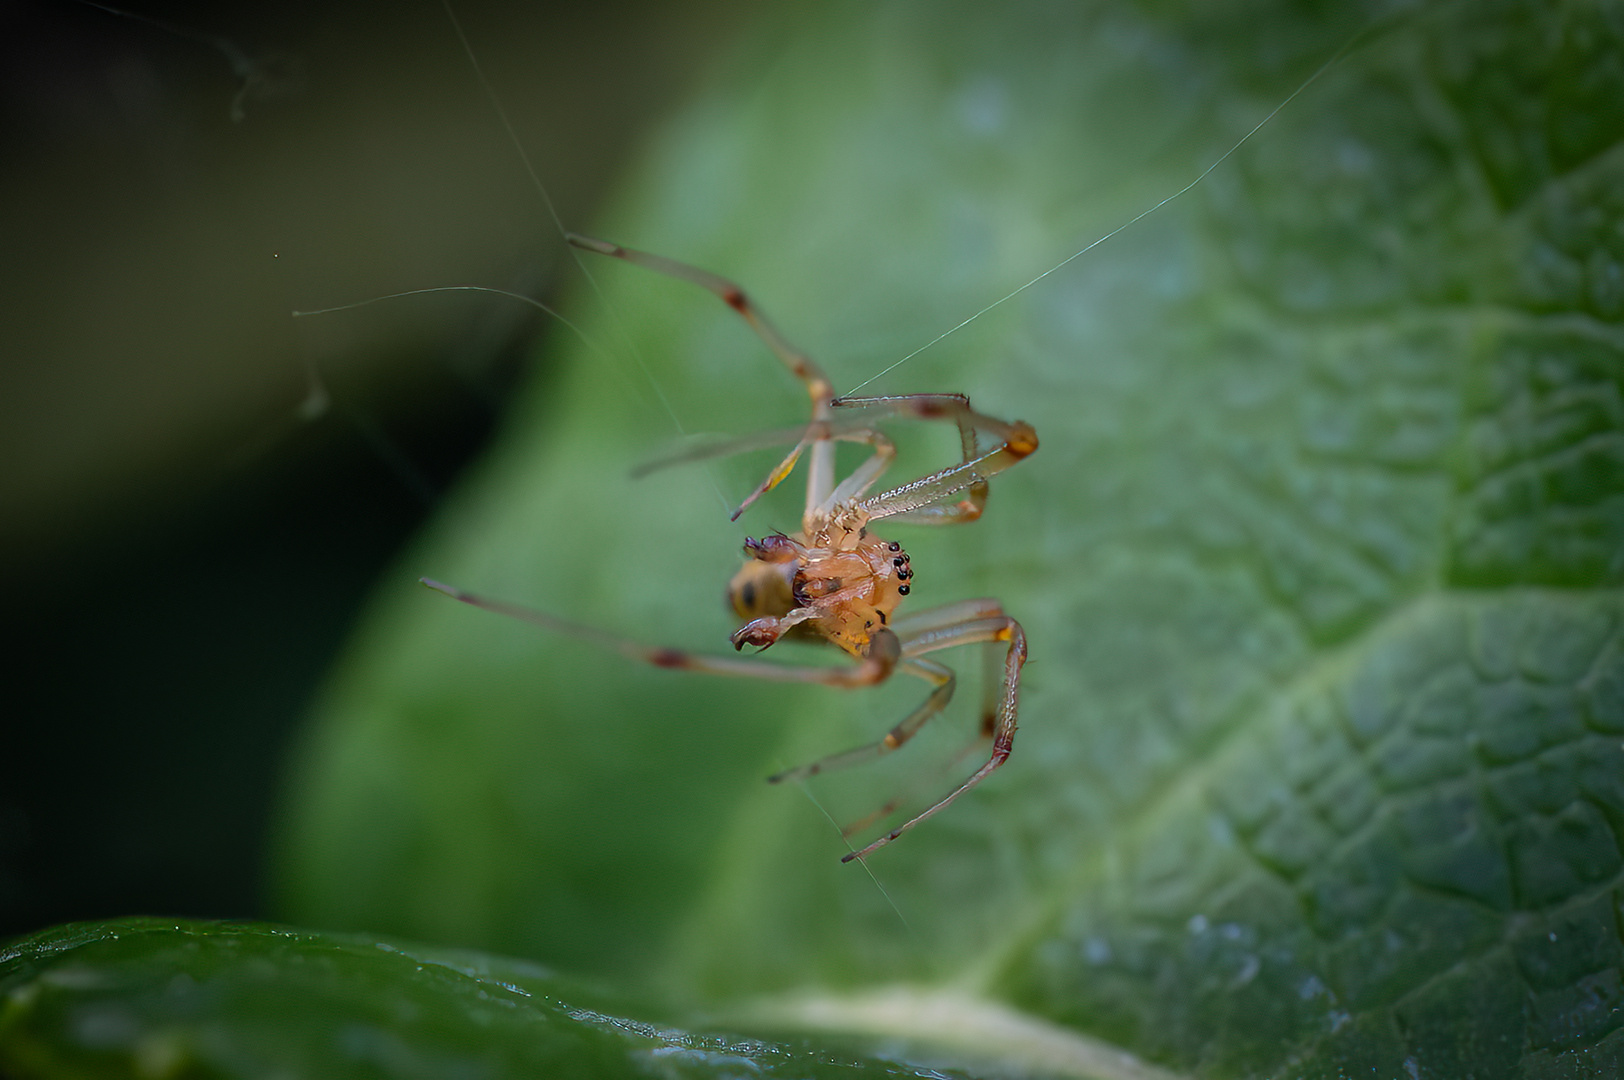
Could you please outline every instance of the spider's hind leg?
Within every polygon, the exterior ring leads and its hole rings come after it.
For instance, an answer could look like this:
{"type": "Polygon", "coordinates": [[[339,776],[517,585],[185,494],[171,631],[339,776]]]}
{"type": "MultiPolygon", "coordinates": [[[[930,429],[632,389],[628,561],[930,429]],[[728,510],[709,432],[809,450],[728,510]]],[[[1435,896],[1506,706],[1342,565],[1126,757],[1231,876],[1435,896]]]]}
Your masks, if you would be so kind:
{"type": "Polygon", "coordinates": [[[859,860],[900,837],[903,833],[941,811],[1000,767],[1010,754],[1016,729],[1019,676],[1027,654],[1024,632],[1017,622],[1005,614],[997,600],[971,600],[922,613],[911,620],[900,620],[894,625],[902,642],[905,661],[914,660],[922,653],[963,645],[1005,643],[1006,647],[991,723],[992,748],[989,758],[961,783],[930,806],[861,849],[847,854],[841,861],[859,860]]]}
{"type": "Polygon", "coordinates": [[[871,812],[842,826],[842,836],[848,840],[890,817],[904,806],[915,802],[922,788],[941,779],[942,775],[956,769],[970,756],[978,751],[984,752],[994,735],[997,726],[999,693],[1002,685],[1001,671],[1003,658],[998,641],[990,641],[981,648],[984,669],[981,676],[981,692],[976,733],[946,760],[932,767],[928,776],[908,784],[906,790],[893,796],[871,812]]]}
{"type": "Polygon", "coordinates": [[[953,696],[956,680],[952,670],[931,660],[910,657],[900,664],[898,669],[932,682],[933,688],[926,700],[878,741],[825,757],[770,776],[767,782],[776,784],[788,781],[800,781],[822,773],[846,768],[872,760],[894,751],[914,736],[926,723],[946,706],[953,696]]]}

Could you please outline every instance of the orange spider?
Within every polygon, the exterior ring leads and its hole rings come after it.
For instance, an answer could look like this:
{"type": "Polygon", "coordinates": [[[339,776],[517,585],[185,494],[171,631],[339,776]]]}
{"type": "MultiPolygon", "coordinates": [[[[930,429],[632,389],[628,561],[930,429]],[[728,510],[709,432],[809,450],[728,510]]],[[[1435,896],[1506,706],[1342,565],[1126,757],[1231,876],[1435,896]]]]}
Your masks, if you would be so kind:
{"type": "MultiPolygon", "coordinates": [[[[658,465],[791,441],[796,445],[733,513],[733,518],[787,477],[804,454],[808,459],[807,495],[800,533],[744,540],[746,561],[727,587],[729,600],[744,623],[730,637],[736,650],[750,645],[765,649],[786,635],[828,642],[857,660],[853,667],[788,666],[643,646],[533,610],[477,596],[427,578],[423,583],[463,602],[597,641],[632,658],[664,668],[844,687],[876,685],[900,669],[933,685],[928,698],[879,740],[772,776],[769,783],[798,779],[872,759],[899,748],[948,703],[955,689],[955,673],[924,654],[962,645],[1007,643],[1000,685],[984,704],[981,737],[992,739],[991,757],[955,788],[917,815],[842,860],[861,859],[943,809],[1001,765],[1010,755],[1016,726],[1019,673],[1027,655],[1024,632],[995,599],[968,600],[898,618],[896,610],[910,591],[911,563],[900,543],[877,536],[869,526],[882,518],[917,524],[951,524],[976,520],[984,509],[990,477],[1029,456],[1039,445],[1034,428],[1023,422],[1005,422],[975,412],[960,393],[838,398],[821,368],[787,342],[733,282],[683,263],[571,233],[567,239],[579,248],[620,259],[707,288],[735,310],[809,391],[811,422],[790,432],[770,433],[679,455],[658,465]],[[872,424],[891,415],[954,422],[961,436],[961,462],[873,496],[867,494],[895,456],[894,444],[872,424]],[[873,454],[842,481],[835,481],[835,444],[838,440],[866,444],[873,454]]],[[[854,828],[896,809],[892,802],[854,828]]]]}

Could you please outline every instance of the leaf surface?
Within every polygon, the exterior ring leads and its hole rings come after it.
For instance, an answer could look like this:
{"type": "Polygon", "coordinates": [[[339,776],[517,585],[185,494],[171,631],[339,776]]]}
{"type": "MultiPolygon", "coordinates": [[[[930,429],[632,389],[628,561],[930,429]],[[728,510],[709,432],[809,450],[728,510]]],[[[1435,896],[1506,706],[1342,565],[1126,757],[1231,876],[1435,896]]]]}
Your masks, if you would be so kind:
{"type": "MultiPolygon", "coordinates": [[[[1199,175],[1374,18],[1377,10],[1273,4],[890,6],[769,18],[723,80],[663,133],[604,234],[735,277],[845,391],[965,391],[983,411],[1034,423],[1042,449],[995,482],[987,516],[971,528],[908,532],[917,606],[998,595],[1031,638],[1015,756],[991,781],[860,868],[835,863],[845,845],[811,799],[760,782],[775,770],[878,736],[924,692],[915,685],[850,695],[648,671],[592,646],[455,605],[410,584],[423,573],[655,644],[724,651],[731,622],[717,603],[743,536],[797,527],[793,481],[732,527],[725,513],[773,464],[761,457],[626,479],[681,429],[743,433],[796,423],[805,398],[739,322],[705,293],[619,264],[589,264],[613,310],[582,288],[587,347],[556,334],[564,366],[531,393],[491,458],[384,589],[313,728],[285,832],[282,878],[290,916],[532,955],[688,1006],[799,1016],[903,982],[926,996],[948,986],[1200,1075],[1575,1075],[1620,1055],[1619,836],[1624,824],[1624,239],[1624,67],[1617,5],[1492,3],[1419,6],[1386,16],[1201,185],[894,370],[887,366],[1199,175]]],[[[957,710],[885,763],[810,786],[836,820],[853,820],[893,796],[926,802],[975,728],[976,657],[965,655],[957,710]]],[[[927,430],[898,426],[907,479],[952,452],[927,430]]]]}
{"type": "Polygon", "coordinates": [[[265,924],[126,919],[58,927],[0,947],[0,1073],[16,1080],[113,1077],[418,1077],[444,1080],[448,1077],[620,1077],[692,1080],[740,1075],[814,1077],[921,1075],[920,1070],[891,1062],[862,1059],[802,1041],[794,1046],[687,1032],[578,1005],[580,990],[537,965],[462,951],[416,947],[361,935],[319,934],[265,924]]]}

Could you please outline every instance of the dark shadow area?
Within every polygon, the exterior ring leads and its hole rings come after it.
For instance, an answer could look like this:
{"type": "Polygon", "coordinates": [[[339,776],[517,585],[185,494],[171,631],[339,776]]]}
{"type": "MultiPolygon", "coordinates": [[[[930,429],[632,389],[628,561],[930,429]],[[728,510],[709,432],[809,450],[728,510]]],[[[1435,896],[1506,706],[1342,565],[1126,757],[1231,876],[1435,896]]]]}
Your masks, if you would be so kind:
{"type": "MultiPolygon", "coordinates": [[[[287,747],[366,594],[493,432],[547,322],[530,307],[484,295],[415,297],[307,320],[289,314],[410,289],[478,283],[552,300],[575,279],[554,225],[439,4],[18,5],[0,11],[0,228],[9,254],[0,281],[0,539],[17,642],[7,653],[7,716],[0,753],[0,937],[67,920],[134,914],[260,916],[263,848],[287,747]]],[[[710,3],[675,12],[655,3],[505,5],[473,2],[456,11],[565,222],[583,229],[651,122],[698,80],[720,41],[727,5],[710,3]]]]}

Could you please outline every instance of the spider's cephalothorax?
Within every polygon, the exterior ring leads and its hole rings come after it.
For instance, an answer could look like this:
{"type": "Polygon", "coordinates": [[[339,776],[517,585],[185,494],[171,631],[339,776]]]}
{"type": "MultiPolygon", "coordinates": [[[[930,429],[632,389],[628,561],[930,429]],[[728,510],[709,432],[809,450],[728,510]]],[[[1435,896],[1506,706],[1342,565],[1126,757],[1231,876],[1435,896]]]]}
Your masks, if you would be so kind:
{"type": "MultiPolygon", "coordinates": [[[[741,315],[809,393],[812,415],[806,425],[688,451],[657,465],[791,442],[795,446],[733,513],[735,518],[806,459],[807,491],[800,532],[745,540],[746,562],[729,583],[728,602],[745,623],[730,638],[737,650],[748,644],[763,649],[787,635],[828,642],[857,661],[840,667],[780,664],[645,646],[529,609],[474,596],[438,582],[424,581],[459,600],[602,643],[632,658],[664,668],[850,688],[873,685],[901,670],[930,684],[928,698],[875,742],[776,774],[770,781],[797,780],[876,758],[903,745],[949,703],[956,683],[953,671],[926,655],[946,648],[980,645],[1002,652],[1001,674],[985,684],[977,746],[990,739],[990,757],[944,797],[862,848],[848,853],[843,861],[863,857],[944,808],[999,767],[1011,752],[1016,723],[1019,676],[1026,657],[1025,633],[994,598],[965,600],[899,617],[896,609],[910,590],[912,567],[900,543],[876,536],[868,526],[883,519],[923,525],[963,524],[981,517],[991,478],[1034,452],[1039,442],[1031,425],[977,413],[962,393],[837,398],[819,366],[788,343],[732,282],[684,263],[572,234],[571,244],[705,287],[741,315]],[[959,461],[924,477],[869,495],[895,456],[895,446],[878,425],[895,419],[950,423],[957,429],[963,454],[959,461]],[[836,475],[835,446],[839,441],[865,445],[871,456],[842,479],[836,475]]],[[[847,830],[848,835],[892,813],[900,804],[891,802],[847,830]]]]}
{"type": "Polygon", "coordinates": [[[880,538],[860,525],[855,529],[826,527],[792,537],[781,534],[745,541],[746,562],[729,584],[729,601],[737,614],[748,621],[731,637],[736,649],[748,644],[764,648],[784,636],[827,640],[857,658],[869,655],[877,633],[888,627],[899,604],[910,591],[913,572],[909,558],[899,542],[880,538]]]}

